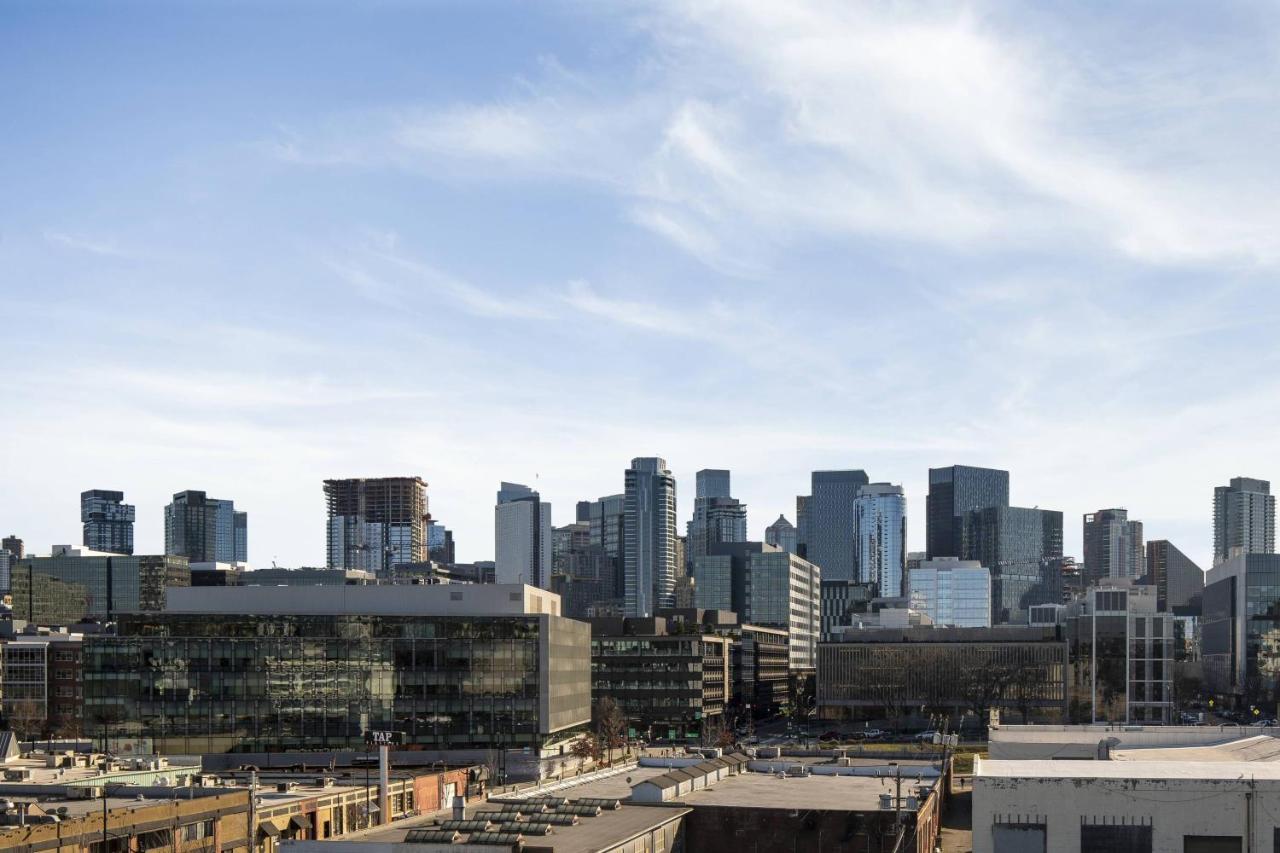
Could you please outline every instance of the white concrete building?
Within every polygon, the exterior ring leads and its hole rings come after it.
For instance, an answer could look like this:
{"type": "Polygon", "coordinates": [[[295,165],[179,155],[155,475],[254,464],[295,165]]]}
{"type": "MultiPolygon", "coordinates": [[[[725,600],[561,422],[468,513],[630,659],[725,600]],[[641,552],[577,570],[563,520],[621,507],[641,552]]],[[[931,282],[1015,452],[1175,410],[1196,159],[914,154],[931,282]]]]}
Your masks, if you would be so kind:
{"type": "Polygon", "coordinates": [[[1013,761],[979,759],[975,763],[973,797],[973,853],[1252,853],[1272,853],[1280,847],[1280,761],[1214,761],[1146,760],[1124,761],[1033,760],[1013,761]]]}

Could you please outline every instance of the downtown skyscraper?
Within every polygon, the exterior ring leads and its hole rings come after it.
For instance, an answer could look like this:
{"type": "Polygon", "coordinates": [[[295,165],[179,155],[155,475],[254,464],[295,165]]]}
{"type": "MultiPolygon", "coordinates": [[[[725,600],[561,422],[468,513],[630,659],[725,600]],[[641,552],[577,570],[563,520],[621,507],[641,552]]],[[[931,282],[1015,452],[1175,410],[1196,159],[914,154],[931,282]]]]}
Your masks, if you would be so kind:
{"type": "Polygon", "coordinates": [[[696,493],[692,518],[687,525],[685,563],[686,569],[691,566],[696,558],[708,554],[710,546],[719,543],[743,542],[747,540],[747,506],[730,495],[731,484],[730,471],[721,469],[704,469],[696,473],[696,493]]]}
{"type": "Polygon", "coordinates": [[[858,580],[858,572],[856,559],[854,505],[860,489],[869,483],[869,477],[864,470],[828,470],[811,472],[811,495],[797,499],[798,515],[803,505],[800,527],[800,540],[806,559],[820,567],[823,581],[858,580]]]}
{"type": "Polygon", "coordinates": [[[204,491],[188,490],[174,494],[172,502],[164,508],[165,534],[165,555],[186,556],[190,562],[247,562],[247,513],[235,510],[234,501],[207,497],[204,491]]]}
{"type": "Polygon", "coordinates": [[[861,486],[854,502],[854,536],[856,571],[855,579],[864,584],[875,583],[881,597],[897,597],[903,595],[906,552],[906,502],[903,487],[887,483],[875,483],[861,486]]]}
{"type": "Polygon", "coordinates": [[[1127,510],[1123,508],[1110,508],[1083,515],[1083,550],[1085,583],[1094,583],[1103,578],[1116,578],[1137,579],[1146,574],[1146,554],[1143,542],[1143,522],[1129,519],[1127,510]]]}
{"type": "Polygon", "coordinates": [[[502,482],[497,495],[495,510],[495,576],[498,583],[522,583],[549,589],[552,559],[551,504],[541,500],[538,492],[522,484],[502,482]]]}
{"type": "Polygon", "coordinates": [[[122,491],[93,489],[81,493],[81,519],[83,526],[83,545],[95,551],[129,555],[133,554],[134,544],[134,524],[136,511],[133,505],[123,503],[124,496],[122,491]]]}
{"type": "Polygon", "coordinates": [[[1214,564],[1223,561],[1238,553],[1275,553],[1275,496],[1271,494],[1269,481],[1237,476],[1229,481],[1229,485],[1216,487],[1214,491],[1214,564]]]}
{"type": "Polygon", "coordinates": [[[1005,470],[957,465],[943,468],[929,469],[929,488],[926,505],[926,554],[929,559],[961,556],[963,535],[962,515],[968,511],[990,507],[1009,505],[1009,472],[1005,470]]]}
{"type": "Polygon", "coordinates": [[[623,561],[624,609],[627,616],[652,616],[658,607],[674,607],[676,582],[681,567],[677,567],[676,482],[664,459],[656,457],[637,457],[624,473],[623,561]]]}

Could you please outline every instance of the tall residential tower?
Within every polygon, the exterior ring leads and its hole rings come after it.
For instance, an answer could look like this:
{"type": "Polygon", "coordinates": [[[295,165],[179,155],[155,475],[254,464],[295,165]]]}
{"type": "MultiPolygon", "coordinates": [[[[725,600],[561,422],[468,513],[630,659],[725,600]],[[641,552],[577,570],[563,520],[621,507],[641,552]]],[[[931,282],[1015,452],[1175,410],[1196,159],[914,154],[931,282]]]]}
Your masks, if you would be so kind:
{"type": "Polygon", "coordinates": [[[133,505],[123,503],[124,497],[123,492],[96,489],[81,492],[81,518],[83,526],[83,545],[95,551],[132,555],[134,546],[133,526],[135,519],[135,509],[133,505]]]}
{"type": "Polygon", "coordinates": [[[549,590],[552,560],[551,503],[541,501],[539,493],[522,484],[502,482],[498,492],[495,510],[495,576],[498,583],[523,583],[549,590]]]}
{"type": "Polygon", "coordinates": [[[653,616],[657,608],[674,606],[677,575],[676,482],[664,459],[655,457],[640,457],[632,460],[631,467],[624,472],[625,481],[623,531],[625,613],[629,616],[653,616]]]}
{"type": "Polygon", "coordinates": [[[430,518],[428,511],[427,484],[421,477],[391,477],[324,480],[327,514],[327,566],[331,569],[385,571],[398,564],[425,562],[428,558],[428,542],[426,526],[430,518]]]}
{"type": "Polygon", "coordinates": [[[210,498],[202,491],[188,490],[174,494],[172,502],[164,509],[165,531],[165,555],[186,556],[190,562],[247,562],[247,512],[234,510],[234,501],[210,498]]]}
{"type": "Polygon", "coordinates": [[[1269,481],[1242,477],[1231,478],[1228,486],[1215,487],[1214,493],[1214,564],[1223,561],[1238,553],[1275,553],[1275,496],[1271,495],[1269,481]]]}

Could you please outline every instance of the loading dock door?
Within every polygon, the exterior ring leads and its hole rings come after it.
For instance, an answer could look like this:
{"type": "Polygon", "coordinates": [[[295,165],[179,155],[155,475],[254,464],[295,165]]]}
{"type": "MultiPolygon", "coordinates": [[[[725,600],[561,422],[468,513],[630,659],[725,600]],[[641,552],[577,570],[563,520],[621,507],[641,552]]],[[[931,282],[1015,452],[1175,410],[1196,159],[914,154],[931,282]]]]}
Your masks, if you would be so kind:
{"type": "Polygon", "coordinates": [[[1238,836],[1184,836],[1183,853],[1241,853],[1242,847],[1242,839],[1238,836]]]}

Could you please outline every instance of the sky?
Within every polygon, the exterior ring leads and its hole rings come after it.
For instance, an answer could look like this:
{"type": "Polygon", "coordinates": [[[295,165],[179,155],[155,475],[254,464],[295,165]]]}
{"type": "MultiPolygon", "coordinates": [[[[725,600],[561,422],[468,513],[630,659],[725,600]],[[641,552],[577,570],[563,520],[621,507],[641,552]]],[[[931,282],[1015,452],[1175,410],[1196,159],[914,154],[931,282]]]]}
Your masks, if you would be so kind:
{"type": "Polygon", "coordinates": [[[1063,510],[1067,552],[1080,556],[1081,514],[1118,505],[1208,567],[1213,487],[1239,475],[1280,479],[1280,6],[1270,2],[1021,4],[728,0],[701,2],[11,3],[0,5],[0,532],[20,534],[35,553],[79,538],[78,492],[119,488],[138,508],[137,551],[163,549],[162,507],[177,490],[202,489],[249,512],[249,558],[256,566],[324,564],[324,478],[417,474],[428,481],[431,514],[454,530],[460,560],[493,558],[493,497],[501,480],[532,484],[552,503],[555,524],[572,522],[575,501],[619,492],[631,457],[662,455],[677,475],[680,527],[691,513],[695,470],[730,467],[754,537],[806,492],[811,469],[857,468],[907,489],[911,548],[923,549],[927,468],[966,463],[1010,469],[1012,503],[1063,510]]]}

